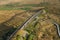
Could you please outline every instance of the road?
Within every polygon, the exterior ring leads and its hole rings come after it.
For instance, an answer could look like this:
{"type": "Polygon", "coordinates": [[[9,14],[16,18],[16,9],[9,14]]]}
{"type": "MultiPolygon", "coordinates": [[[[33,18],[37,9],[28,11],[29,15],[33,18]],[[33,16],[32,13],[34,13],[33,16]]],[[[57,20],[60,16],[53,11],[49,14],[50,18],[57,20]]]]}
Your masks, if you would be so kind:
{"type": "Polygon", "coordinates": [[[53,24],[56,26],[58,35],[60,38],[60,28],[59,24],[54,21],[53,20],[53,24]]]}
{"type": "Polygon", "coordinates": [[[51,19],[51,22],[56,26],[58,35],[60,38],[60,25],[54,20],[48,16],[48,19],[51,19]]]}

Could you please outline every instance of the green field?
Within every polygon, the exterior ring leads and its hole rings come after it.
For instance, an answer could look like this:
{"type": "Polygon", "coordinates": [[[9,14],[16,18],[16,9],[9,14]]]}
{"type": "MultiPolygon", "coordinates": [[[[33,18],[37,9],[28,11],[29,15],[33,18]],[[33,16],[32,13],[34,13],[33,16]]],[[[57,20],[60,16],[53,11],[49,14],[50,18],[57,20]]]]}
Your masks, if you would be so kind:
{"type": "Polygon", "coordinates": [[[19,9],[26,10],[30,10],[32,6],[33,7],[46,7],[47,5],[51,5],[47,2],[43,3],[37,4],[24,4],[20,5],[19,3],[12,4],[8,4],[0,6],[0,10],[21,10],[19,9]]]}

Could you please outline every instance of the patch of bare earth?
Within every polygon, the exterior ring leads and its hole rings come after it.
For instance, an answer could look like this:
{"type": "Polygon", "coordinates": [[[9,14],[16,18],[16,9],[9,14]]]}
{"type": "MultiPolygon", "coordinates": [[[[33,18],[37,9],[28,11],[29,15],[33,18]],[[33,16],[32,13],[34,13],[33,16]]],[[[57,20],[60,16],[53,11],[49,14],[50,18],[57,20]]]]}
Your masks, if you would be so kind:
{"type": "Polygon", "coordinates": [[[0,23],[4,22],[8,20],[14,16],[14,15],[25,11],[23,10],[0,10],[0,23]]]}

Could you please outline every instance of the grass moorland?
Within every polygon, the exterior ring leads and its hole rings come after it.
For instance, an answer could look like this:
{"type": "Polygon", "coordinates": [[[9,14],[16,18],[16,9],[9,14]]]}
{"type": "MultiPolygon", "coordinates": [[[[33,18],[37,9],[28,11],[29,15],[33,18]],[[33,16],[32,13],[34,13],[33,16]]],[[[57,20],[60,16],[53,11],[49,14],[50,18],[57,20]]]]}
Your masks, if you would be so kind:
{"type": "Polygon", "coordinates": [[[55,16],[54,14],[51,15],[50,14],[48,15],[48,13],[47,14],[42,14],[38,16],[36,19],[33,20],[24,29],[18,31],[11,40],[55,40],[56,39],[56,40],[59,40],[60,39],[59,36],[58,37],[57,30],[56,30],[56,26],[53,24],[52,21],[50,20],[53,19],[52,16],[54,16],[57,17],[57,20],[55,19],[54,20],[58,21],[58,20],[60,20],[57,16],[55,16]],[[49,19],[48,16],[50,17],[49,19]],[[51,16],[51,17],[50,16],[51,16]],[[50,18],[51,18],[51,19],[50,18]],[[48,24],[47,24],[48,23],[48,24]]]}
{"type": "MultiPolygon", "coordinates": [[[[5,38],[7,36],[7,33],[9,35],[10,32],[13,32],[15,30],[14,28],[17,28],[18,26],[21,25],[25,20],[26,19],[29,17],[33,14],[33,12],[24,12],[26,9],[27,11],[31,9],[31,7],[45,7],[45,10],[47,14],[44,14],[44,15],[40,15],[40,17],[39,17],[39,21],[37,21],[33,24],[34,21],[31,22],[30,24],[27,25],[27,28],[23,30],[20,30],[19,33],[17,34],[17,38],[15,38],[15,40],[17,39],[17,40],[19,40],[20,37],[20,34],[24,36],[23,34],[26,34],[27,33],[28,34],[28,39],[25,38],[25,37],[22,38],[21,36],[21,40],[23,40],[23,38],[24,38],[24,40],[32,40],[32,39],[34,40],[60,40],[60,38],[58,36],[55,25],[52,24],[52,22],[49,20],[48,15],[52,19],[55,20],[57,23],[60,24],[60,7],[58,5],[54,5],[49,3],[31,4],[30,5],[29,4],[26,4],[26,5],[25,4],[20,6],[20,5],[17,5],[17,4],[9,4],[9,5],[0,6],[0,16],[1,18],[0,18],[0,30],[3,30],[3,31],[0,31],[0,34],[2,34],[2,35],[0,35],[1,36],[4,35],[3,39],[4,38],[4,40],[5,40],[5,38]],[[10,19],[13,17],[13,19],[9,21],[6,21],[10,19]],[[20,14],[21,12],[24,12],[24,13],[20,14]],[[24,11],[21,11],[21,9],[24,10],[24,11]],[[43,20],[40,20],[40,19],[43,19],[43,20]],[[47,18],[46,20],[44,19],[47,18]],[[47,17],[45,17],[47,15],[47,17]],[[33,39],[33,37],[35,38],[33,39]],[[4,28],[1,28],[4,27],[4,28]],[[18,15],[16,16],[16,15],[18,15]],[[47,23],[49,23],[47,24],[47,23]],[[7,30],[9,30],[7,31],[7,30]],[[22,33],[22,32],[24,32],[22,33]],[[5,34],[6,33],[6,35],[5,34]],[[31,14],[31,15],[30,14],[31,14]],[[45,15],[45,16],[44,15],[45,15]],[[32,23],[32,24],[31,24],[32,23]],[[5,32],[5,33],[4,33],[5,32]]],[[[2,40],[1,38],[0,39],[2,40]]]]}

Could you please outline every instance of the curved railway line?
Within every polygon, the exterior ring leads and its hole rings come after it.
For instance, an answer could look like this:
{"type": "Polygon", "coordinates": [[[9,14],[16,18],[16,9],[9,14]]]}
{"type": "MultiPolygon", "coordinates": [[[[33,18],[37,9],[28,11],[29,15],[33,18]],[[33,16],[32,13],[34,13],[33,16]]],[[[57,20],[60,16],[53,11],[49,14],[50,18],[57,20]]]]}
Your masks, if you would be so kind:
{"type": "Polygon", "coordinates": [[[29,18],[20,26],[16,29],[17,30],[13,32],[10,37],[7,38],[7,40],[11,40],[11,39],[17,31],[22,29],[33,19],[37,16],[41,14],[42,12],[42,10],[39,10],[39,13],[37,10],[36,13],[29,18]]]}
{"type": "MultiPolygon", "coordinates": [[[[1,37],[5,38],[6,30],[7,32],[12,29],[12,27],[17,26],[17,27],[21,26],[22,23],[27,20],[30,16],[34,14],[34,11],[32,12],[30,9],[29,11],[25,11],[20,13],[16,13],[14,16],[12,16],[12,18],[0,24],[0,34],[2,34],[2,35],[0,35],[0,40],[2,40],[1,37]],[[16,21],[18,21],[18,22],[22,22],[21,24],[18,25],[18,23],[16,21]],[[20,15],[23,15],[23,16],[20,17],[20,15]],[[19,16],[18,19],[17,19],[17,16],[19,16]],[[13,24],[10,26],[9,24],[13,24]],[[13,23],[15,22],[16,24],[13,23]],[[23,21],[21,21],[22,19],[23,21]],[[26,15],[24,16],[24,15],[26,15]],[[25,16],[27,16],[25,17],[25,16]],[[15,20],[17,20],[15,21],[15,20]],[[1,27],[3,27],[1,28],[1,27]],[[28,12],[28,13],[27,13],[28,12]],[[25,20],[24,20],[25,19],[25,20]],[[18,26],[17,25],[18,25],[18,26]]],[[[4,40],[5,40],[5,39],[4,40]]]]}

